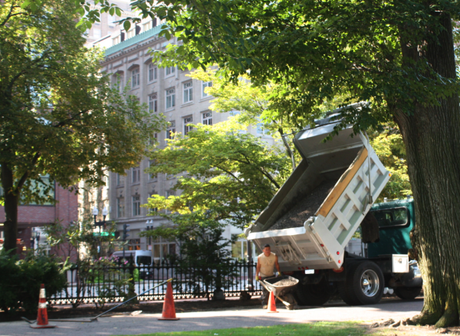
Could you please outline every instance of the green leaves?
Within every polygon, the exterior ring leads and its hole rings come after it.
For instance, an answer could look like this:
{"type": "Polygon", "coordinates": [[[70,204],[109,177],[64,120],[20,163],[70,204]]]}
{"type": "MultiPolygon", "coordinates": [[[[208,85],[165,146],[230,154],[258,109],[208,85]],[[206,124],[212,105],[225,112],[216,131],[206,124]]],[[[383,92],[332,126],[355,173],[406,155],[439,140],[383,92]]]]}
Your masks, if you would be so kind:
{"type": "MultiPolygon", "coordinates": [[[[71,187],[82,179],[94,185],[102,185],[105,168],[120,173],[133,166],[149,153],[147,140],[156,132],[163,130],[166,123],[163,116],[150,116],[145,105],[111,87],[110,79],[99,72],[102,54],[95,50],[87,50],[83,45],[84,41],[79,30],[75,29],[76,9],[73,2],[49,0],[32,15],[13,5],[16,0],[4,1],[0,11],[0,22],[7,22],[0,32],[0,163],[2,171],[1,184],[8,187],[2,197],[13,199],[20,194],[29,179],[37,180],[40,174],[47,175],[63,187],[71,187]]],[[[16,218],[10,213],[18,210],[10,207],[7,211],[7,218],[16,218]]],[[[33,198],[33,194],[26,193],[26,202],[33,198]]],[[[36,194],[41,191],[36,187],[36,194]]]]}
{"type": "MultiPolygon", "coordinates": [[[[182,215],[197,213],[206,213],[209,218],[216,221],[226,220],[240,227],[244,227],[263,209],[289,173],[289,161],[277,147],[269,147],[252,135],[244,133],[242,126],[232,121],[222,122],[212,126],[198,125],[186,137],[178,133],[165,149],[154,152],[151,157],[156,163],[149,169],[152,174],[162,173],[180,176],[174,189],[181,190],[180,196],[172,196],[166,197],[157,195],[149,199],[149,208],[156,208],[160,211],[167,210],[182,215]]],[[[175,220],[171,216],[165,215],[170,219],[175,220]]]]}

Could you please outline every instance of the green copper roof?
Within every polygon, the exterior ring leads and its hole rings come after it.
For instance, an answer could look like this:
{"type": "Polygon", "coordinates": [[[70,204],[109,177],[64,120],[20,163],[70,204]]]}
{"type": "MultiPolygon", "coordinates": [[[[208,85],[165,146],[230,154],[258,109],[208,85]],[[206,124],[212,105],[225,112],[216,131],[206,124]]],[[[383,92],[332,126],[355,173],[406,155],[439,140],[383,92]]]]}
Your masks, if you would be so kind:
{"type": "Polygon", "coordinates": [[[159,34],[162,29],[161,30],[162,25],[159,25],[128,39],[120,43],[106,49],[105,52],[105,57],[107,57],[124,49],[134,45],[149,38],[159,34]]]}

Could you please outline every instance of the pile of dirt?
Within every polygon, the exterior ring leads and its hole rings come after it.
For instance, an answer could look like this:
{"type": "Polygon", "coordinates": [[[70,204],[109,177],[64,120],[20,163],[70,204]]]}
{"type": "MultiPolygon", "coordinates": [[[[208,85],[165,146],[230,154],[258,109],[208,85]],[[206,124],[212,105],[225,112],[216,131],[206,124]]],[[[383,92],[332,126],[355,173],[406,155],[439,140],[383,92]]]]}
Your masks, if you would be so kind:
{"type": "Polygon", "coordinates": [[[279,281],[276,281],[278,282],[271,284],[275,287],[288,286],[292,286],[298,283],[297,279],[283,279],[279,281]]]}
{"type": "Polygon", "coordinates": [[[303,226],[305,221],[310,217],[314,215],[333,188],[336,182],[333,180],[327,180],[322,183],[312,191],[299,200],[298,203],[285,214],[269,229],[272,230],[276,230],[303,226]]]}

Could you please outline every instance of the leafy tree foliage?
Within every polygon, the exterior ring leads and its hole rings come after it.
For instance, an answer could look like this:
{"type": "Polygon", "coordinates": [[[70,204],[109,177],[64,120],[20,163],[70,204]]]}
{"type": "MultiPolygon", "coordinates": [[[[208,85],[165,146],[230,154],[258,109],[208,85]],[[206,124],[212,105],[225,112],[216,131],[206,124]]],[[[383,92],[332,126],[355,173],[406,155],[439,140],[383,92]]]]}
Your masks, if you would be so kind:
{"type": "Polygon", "coordinates": [[[383,127],[383,131],[379,131],[369,132],[370,141],[373,148],[386,168],[391,174],[391,178],[381,193],[377,202],[381,202],[384,198],[393,199],[399,199],[412,194],[407,168],[406,153],[405,147],[400,133],[394,123],[388,123],[383,127]]]}
{"type": "Polygon", "coordinates": [[[272,83],[257,86],[250,82],[247,76],[241,76],[238,81],[230,82],[223,77],[218,75],[215,70],[210,70],[204,71],[200,69],[191,72],[190,77],[206,82],[213,82],[212,86],[205,89],[214,98],[209,108],[215,112],[222,113],[229,112],[235,114],[235,119],[240,123],[248,127],[257,125],[261,126],[265,134],[267,134],[278,140],[282,141],[285,147],[287,156],[292,160],[292,171],[296,166],[296,161],[299,157],[292,145],[291,139],[292,135],[306,126],[307,121],[300,118],[292,122],[288,119],[288,114],[285,114],[287,108],[295,109],[295,107],[284,104],[279,104],[278,95],[286,93],[286,88],[272,83]]]}
{"type": "MultiPolygon", "coordinates": [[[[23,190],[30,190],[31,182],[49,188],[41,179],[39,175],[46,175],[64,187],[72,187],[80,178],[101,186],[104,167],[121,174],[148,153],[146,139],[164,126],[163,117],[150,116],[135,97],[127,97],[111,86],[108,77],[99,72],[101,55],[83,47],[84,40],[75,25],[78,17],[75,13],[77,7],[74,2],[53,0],[44,2],[32,1],[5,0],[0,8],[0,155],[2,195],[6,215],[4,248],[8,250],[16,247],[17,217],[17,206],[23,190]]],[[[28,197],[40,201],[39,187],[35,193],[23,193],[28,197]]]]}
{"type": "Polygon", "coordinates": [[[151,209],[166,210],[183,215],[195,212],[203,213],[210,212],[212,217],[216,221],[225,221],[238,227],[243,227],[262,211],[289,174],[289,159],[275,146],[270,148],[258,138],[245,132],[242,126],[231,119],[212,126],[197,124],[194,129],[185,136],[178,133],[168,143],[166,148],[154,152],[151,157],[155,164],[150,169],[151,174],[167,174],[179,176],[176,184],[173,189],[181,192],[179,196],[172,195],[168,197],[156,195],[149,199],[148,205],[151,209]]]}
{"type": "Polygon", "coordinates": [[[455,212],[460,200],[459,162],[460,158],[460,113],[452,21],[459,19],[460,3],[448,0],[371,2],[345,0],[323,1],[269,1],[258,0],[239,2],[226,0],[157,2],[139,0],[132,4],[146,16],[158,16],[168,21],[164,36],[176,35],[184,43],[170,47],[165,56],[173,57],[175,62],[193,67],[216,64],[234,79],[243,74],[248,74],[253,82],[264,83],[269,80],[289,86],[299,102],[299,107],[291,117],[313,115],[319,103],[345,93],[349,102],[370,101],[372,108],[357,110],[343,110],[344,123],[354,123],[356,131],[380,123],[394,120],[400,130],[406,149],[409,176],[414,197],[417,222],[413,242],[418,252],[424,283],[425,302],[422,313],[414,319],[417,323],[434,324],[438,327],[460,323],[460,257],[454,253],[460,234],[458,218],[455,212]]]}

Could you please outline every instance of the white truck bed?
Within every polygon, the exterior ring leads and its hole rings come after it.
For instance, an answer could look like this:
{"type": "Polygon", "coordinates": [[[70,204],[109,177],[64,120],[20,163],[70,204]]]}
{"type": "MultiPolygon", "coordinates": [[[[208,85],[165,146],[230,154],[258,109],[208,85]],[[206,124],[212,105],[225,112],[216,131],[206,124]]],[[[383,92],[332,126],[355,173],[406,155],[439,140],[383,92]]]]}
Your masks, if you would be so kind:
{"type": "Polygon", "coordinates": [[[341,131],[329,141],[323,141],[334,129],[337,123],[327,123],[311,129],[303,130],[296,135],[294,143],[304,158],[299,165],[273,198],[267,207],[260,215],[254,224],[245,230],[246,236],[261,248],[268,243],[279,258],[279,263],[282,271],[289,271],[309,269],[339,269],[343,262],[345,248],[375,200],[389,180],[390,175],[378,158],[365,135],[361,134],[353,136],[351,127],[341,131]],[[304,197],[315,197],[314,191],[324,182],[335,186],[327,196],[321,195],[322,203],[313,216],[300,221],[298,226],[271,230],[270,227],[279,227],[281,223],[293,223],[289,218],[293,208],[298,209],[300,200],[304,197]]]}

